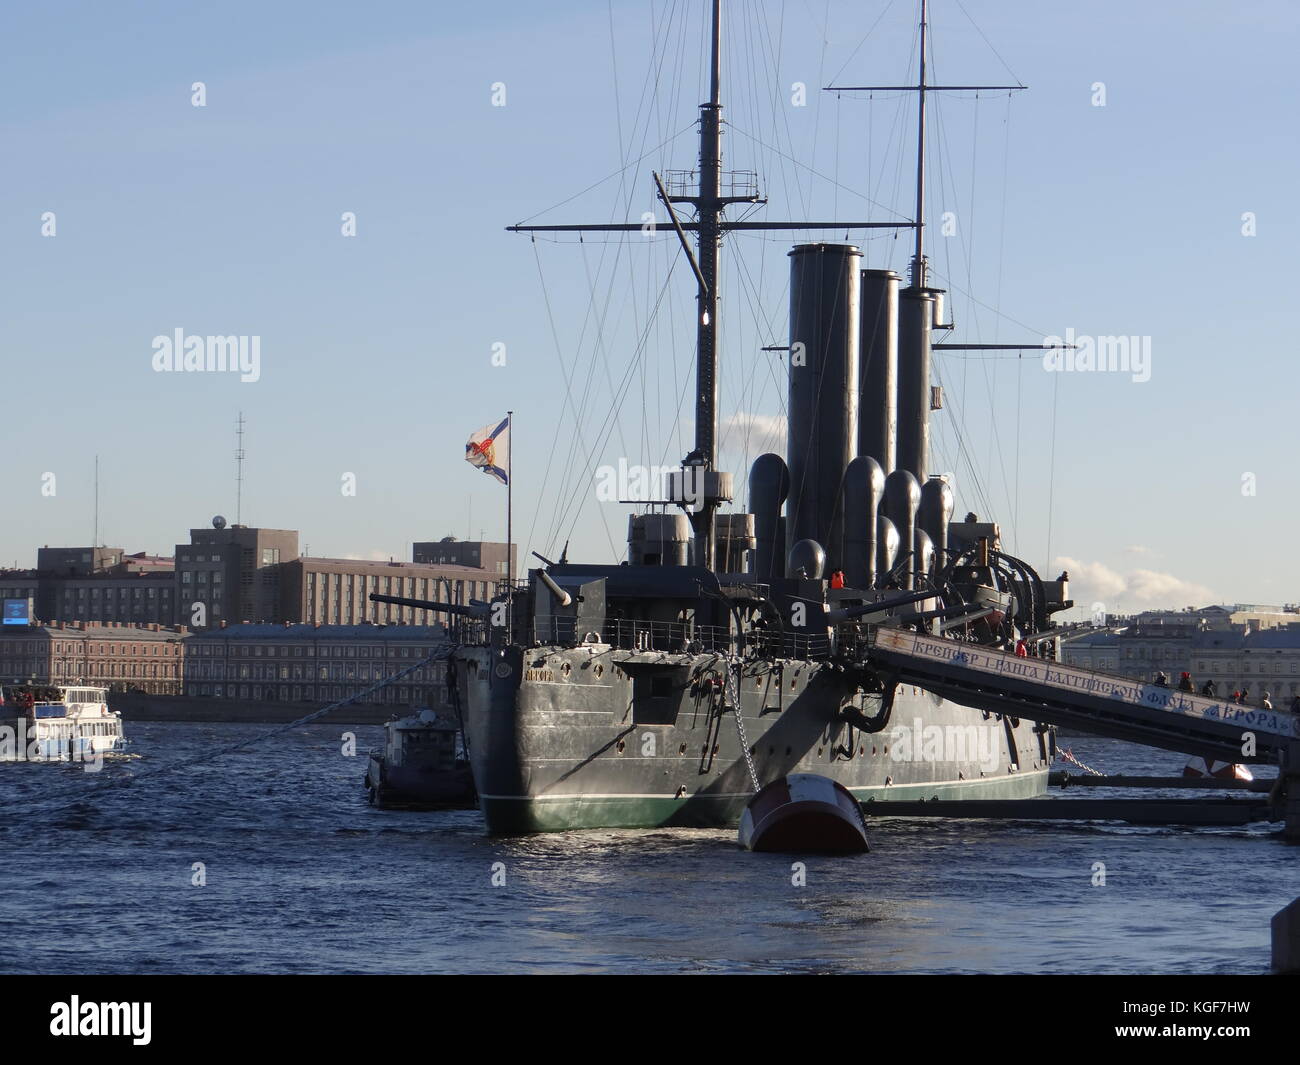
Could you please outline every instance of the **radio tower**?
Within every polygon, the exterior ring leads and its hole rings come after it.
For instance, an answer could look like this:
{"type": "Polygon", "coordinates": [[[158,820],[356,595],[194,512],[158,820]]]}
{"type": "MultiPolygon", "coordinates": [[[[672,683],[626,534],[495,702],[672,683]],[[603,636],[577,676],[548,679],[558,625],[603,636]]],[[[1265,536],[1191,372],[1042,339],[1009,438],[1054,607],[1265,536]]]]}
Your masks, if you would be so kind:
{"type": "Polygon", "coordinates": [[[237,475],[236,479],[237,489],[236,525],[242,524],[242,493],[243,471],[245,452],[243,445],[244,426],[245,420],[241,410],[237,419],[237,447],[235,453],[237,468],[237,475]]]}

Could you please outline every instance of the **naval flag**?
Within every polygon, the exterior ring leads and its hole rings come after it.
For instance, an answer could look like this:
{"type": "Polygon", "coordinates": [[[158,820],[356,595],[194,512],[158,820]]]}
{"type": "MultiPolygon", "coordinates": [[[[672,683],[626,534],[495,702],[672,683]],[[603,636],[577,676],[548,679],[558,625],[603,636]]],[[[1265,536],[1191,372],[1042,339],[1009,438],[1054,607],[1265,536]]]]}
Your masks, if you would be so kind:
{"type": "Polygon", "coordinates": [[[483,427],[472,433],[466,445],[466,460],[503,484],[508,485],[510,463],[509,416],[496,424],[483,427]]]}

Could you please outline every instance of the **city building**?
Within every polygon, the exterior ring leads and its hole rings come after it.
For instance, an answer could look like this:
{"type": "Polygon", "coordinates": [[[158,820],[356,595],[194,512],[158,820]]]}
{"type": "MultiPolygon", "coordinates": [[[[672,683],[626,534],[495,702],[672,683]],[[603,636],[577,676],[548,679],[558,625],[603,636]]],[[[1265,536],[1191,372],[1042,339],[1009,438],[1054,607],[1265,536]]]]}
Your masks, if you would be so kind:
{"type": "Polygon", "coordinates": [[[138,626],[107,623],[57,622],[50,624],[0,629],[0,677],[6,682],[33,682],[54,685],[93,684],[117,691],[141,691],[157,694],[181,694],[186,628],[169,628],[156,624],[138,626]]]}
{"type": "MultiPolygon", "coordinates": [[[[517,563],[517,545],[483,541],[460,541],[451,535],[434,542],[415,542],[412,547],[412,561],[417,564],[434,565],[448,565],[485,570],[493,576],[488,579],[505,580],[508,574],[508,562],[513,561],[517,563]]],[[[518,574],[517,564],[512,571],[518,574]]]]}
{"type": "Polygon", "coordinates": [[[38,567],[33,570],[12,570],[0,572],[0,599],[31,599],[34,618],[46,622],[56,621],[117,622],[141,625],[153,624],[172,625],[175,619],[173,559],[140,553],[128,555],[120,548],[42,548],[38,550],[38,567]]]}
{"type": "Polygon", "coordinates": [[[1095,671],[1115,674],[1119,672],[1119,634],[1104,630],[1084,631],[1076,636],[1061,638],[1061,660],[1068,664],[1095,671]]]}
{"type": "Polygon", "coordinates": [[[1184,671],[1190,674],[1197,691],[1209,680],[1221,698],[1243,690],[1253,702],[1268,690],[1274,703],[1289,706],[1291,698],[1300,692],[1300,612],[1296,607],[1236,604],[1175,611],[1151,611],[1118,620],[1104,628],[1086,629],[1062,638],[1061,657],[1067,663],[1148,683],[1162,672],[1174,686],[1184,671]]]}
{"type": "Polygon", "coordinates": [[[497,576],[472,567],[309,557],[284,564],[281,586],[284,597],[283,615],[288,620],[335,625],[354,625],[369,621],[385,624],[422,624],[441,620],[429,611],[418,608],[371,602],[368,597],[373,593],[466,605],[473,599],[487,601],[494,595],[497,576]]]}
{"type": "Polygon", "coordinates": [[[367,597],[374,592],[462,605],[491,599],[507,576],[507,544],[445,539],[414,545],[412,562],[300,557],[298,531],[229,525],[218,516],[209,528],[190,529],[190,543],[176,545],[174,557],[126,553],[120,547],[39,548],[37,569],[0,571],[0,599],[31,599],[35,620],[94,623],[184,625],[195,630],[246,623],[401,624],[437,623],[440,619],[416,608],[371,603],[367,597]]]}
{"type": "Polygon", "coordinates": [[[293,530],[252,528],[242,525],[227,526],[224,518],[214,518],[211,528],[190,529],[190,543],[176,545],[175,582],[178,620],[197,629],[221,623],[293,621],[281,612],[281,565],[298,558],[298,532],[293,530]]]}
{"type": "MultiPolygon", "coordinates": [[[[448,634],[441,625],[321,625],[306,624],[240,625],[213,628],[188,636],[185,658],[185,694],[189,696],[297,702],[323,705],[348,696],[414,664],[444,644],[448,634]]],[[[361,701],[399,705],[439,706],[446,701],[446,666],[440,661],[424,666],[361,701]]]]}
{"type": "Polygon", "coordinates": [[[1274,627],[1235,632],[1206,632],[1195,641],[1188,668],[1198,689],[1208,680],[1214,684],[1216,696],[1227,698],[1234,692],[1243,692],[1250,705],[1257,705],[1266,691],[1276,709],[1288,709],[1293,699],[1300,694],[1300,622],[1282,627],[1274,627]]]}

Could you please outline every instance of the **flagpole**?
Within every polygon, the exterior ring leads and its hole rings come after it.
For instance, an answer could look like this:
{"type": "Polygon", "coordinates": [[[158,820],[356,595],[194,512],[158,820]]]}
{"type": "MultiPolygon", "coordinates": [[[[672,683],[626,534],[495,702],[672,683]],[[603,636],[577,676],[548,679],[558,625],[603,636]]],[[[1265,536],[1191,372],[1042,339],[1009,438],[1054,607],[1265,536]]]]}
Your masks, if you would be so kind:
{"type": "Polygon", "coordinates": [[[512,411],[507,411],[507,438],[508,442],[507,463],[507,544],[508,602],[508,627],[507,642],[509,644],[513,629],[513,543],[512,530],[513,452],[514,448],[512,411]]]}

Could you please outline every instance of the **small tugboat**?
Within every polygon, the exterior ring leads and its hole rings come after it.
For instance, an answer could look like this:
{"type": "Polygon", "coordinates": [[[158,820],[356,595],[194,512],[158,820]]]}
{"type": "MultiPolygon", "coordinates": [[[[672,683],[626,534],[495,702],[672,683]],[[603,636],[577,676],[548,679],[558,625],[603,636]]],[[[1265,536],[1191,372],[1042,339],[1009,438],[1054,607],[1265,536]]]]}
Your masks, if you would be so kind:
{"type": "Polygon", "coordinates": [[[112,711],[107,706],[105,688],[79,685],[65,687],[27,683],[0,686],[0,761],[93,761],[103,754],[122,750],[125,741],[120,713],[112,711]]]}
{"type": "Polygon", "coordinates": [[[471,771],[458,724],[449,717],[428,708],[421,708],[409,716],[392,719],[385,724],[385,746],[370,750],[365,784],[372,804],[384,808],[468,807],[475,804],[476,795],[471,771]]]}

